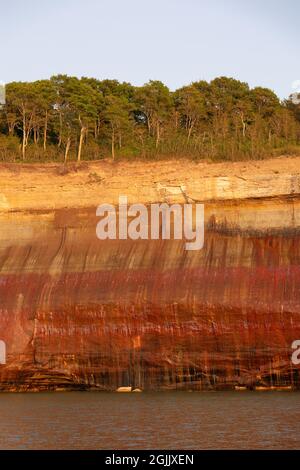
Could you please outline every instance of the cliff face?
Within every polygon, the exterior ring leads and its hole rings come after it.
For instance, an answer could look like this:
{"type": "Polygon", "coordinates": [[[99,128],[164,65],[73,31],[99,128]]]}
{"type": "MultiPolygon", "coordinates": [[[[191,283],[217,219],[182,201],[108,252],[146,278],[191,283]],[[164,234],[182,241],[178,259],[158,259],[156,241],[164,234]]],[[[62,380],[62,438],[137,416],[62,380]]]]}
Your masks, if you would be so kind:
{"type": "MultiPolygon", "coordinates": [[[[22,197],[22,186],[14,190],[7,186],[1,197],[5,204],[0,215],[0,337],[7,345],[7,363],[0,366],[0,390],[92,389],[110,390],[129,385],[146,389],[220,389],[238,386],[300,386],[299,369],[291,363],[291,343],[300,337],[300,205],[296,176],[286,174],[280,195],[273,194],[277,179],[269,176],[270,198],[266,185],[263,196],[255,197],[251,192],[256,184],[241,178],[240,198],[232,198],[232,191],[221,184],[228,176],[212,177],[217,179],[206,180],[206,188],[176,180],[170,184],[163,181],[149,191],[148,197],[134,198],[140,202],[155,200],[206,200],[205,209],[206,224],[204,248],[200,251],[186,252],[183,241],[167,240],[127,240],[101,241],[96,238],[96,207],[104,198],[95,199],[93,204],[83,207],[74,201],[73,207],[51,207],[54,197],[63,202],[64,188],[58,189],[56,195],[40,208],[41,201],[22,197]],[[213,199],[211,191],[212,185],[218,188],[213,199]],[[173,187],[182,188],[176,194],[173,187]]],[[[119,193],[126,194],[125,182],[119,193]]],[[[113,198],[106,192],[106,202],[113,198]]],[[[98,191],[94,186],[86,191],[98,191]]]]}

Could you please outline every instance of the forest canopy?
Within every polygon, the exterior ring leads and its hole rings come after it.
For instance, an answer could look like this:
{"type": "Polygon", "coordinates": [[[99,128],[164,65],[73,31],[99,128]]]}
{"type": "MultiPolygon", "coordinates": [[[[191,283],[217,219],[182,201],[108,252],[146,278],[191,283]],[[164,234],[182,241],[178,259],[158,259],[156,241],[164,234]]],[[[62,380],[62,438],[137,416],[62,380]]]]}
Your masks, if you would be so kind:
{"type": "Polygon", "coordinates": [[[115,159],[127,158],[154,159],[184,157],[194,159],[207,159],[212,161],[258,159],[267,158],[275,155],[300,153],[300,104],[291,97],[282,103],[274,92],[262,87],[250,88],[248,84],[231,78],[219,77],[210,82],[198,81],[172,92],[163,82],[151,80],[143,86],[137,87],[125,82],[121,83],[116,80],[100,80],[85,77],[79,78],[58,74],[49,79],[32,82],[13,82],[6,85],[6,104],[0,108],[0,161],[41,161],[96,160],[108,157],[115,159]]]}

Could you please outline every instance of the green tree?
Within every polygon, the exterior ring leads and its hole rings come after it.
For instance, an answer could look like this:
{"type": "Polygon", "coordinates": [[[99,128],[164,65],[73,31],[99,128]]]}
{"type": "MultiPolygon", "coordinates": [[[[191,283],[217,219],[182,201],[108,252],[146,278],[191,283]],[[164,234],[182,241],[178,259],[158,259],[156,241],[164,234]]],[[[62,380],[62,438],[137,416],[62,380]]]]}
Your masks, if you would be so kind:
{"type": "Polygon", "coordinates": [[[108,122],[110,127],[111,145],[111,150],[113,161],[115,158],[115,151],[116,139],[118,141],[120,149],[122,145],[122,139],[124,134],[129,132],[132,130],[134,122],[133,118],[131,114],[132,110],[132,106],[125,97],[114,96],[109,94],[105,99],[106,107],[104,113],[104,119],[108,122]]]}
{"type": "Polygon", "coordinates": [[[201,93],[195,86],[191,85],[190,86],[184,87],[178,90],[175,94],[175,99],[176,107],[179,112],[182,122],[187,133],[187,139],[189,142],[192,132],[195,131],[199,122],[207,117],[207,113],[205,103],[205,97],[201,93]]]}
{"type": "Polygon", "coordinates": [[[34,125],[34,119],[38,106],[38,98],[37,91],[33,83],[21,82],[12,82],[6,86],[6,99],[8,112],[12,111],[14,110],[17,114],[16,126],[22,131],[22,157],[24,161],[26,157],[26,149],[28,145],[29,137],[34,125]]]}
{"type": "Polygon", "coordinates": [[[136,90],[136,102],[139,107],[141,112],[145,115],[148,131],[150,136],[155,135],[155,145],[157,150],[159,145],[164,124],[169,120],[172,103],[172,99],[171,94],[167,86],[165,86],[161,81],[151,81],[140,88],[136,90]]]}
{"type": "Polygon", "coordinates": [[[49,121],[53,115],[54,107],[56,103],[56,91],[52,81],[50,80],[41,80],[34,83],[35,90],[36,90],[38,110],[43,129],[43,148],[45,152],[47,148],[47,140],[49,121]]]}

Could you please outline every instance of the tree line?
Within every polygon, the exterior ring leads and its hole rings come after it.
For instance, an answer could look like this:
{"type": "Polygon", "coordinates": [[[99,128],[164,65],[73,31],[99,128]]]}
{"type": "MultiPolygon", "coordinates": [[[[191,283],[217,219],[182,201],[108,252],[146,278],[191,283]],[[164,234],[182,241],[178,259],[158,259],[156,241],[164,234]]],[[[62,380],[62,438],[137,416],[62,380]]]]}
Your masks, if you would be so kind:
{"type": "Polygon", "coordinates": [[[172,92],[163,82],[151,80],[143,86],[137,87],[125,82],[121,83],[116,80],[100,80],[85,77],[79,78],[58,74],[49,79],[32,82],[13,82],[6,85],[6,102],[0,111],[0,159],[4,161],[48,161],[89,160],[107,157],[118,158],[145,158],[156,159],[168,157],[186,157],[196,159],[226,160],[259,159],[282,153],[298,153],[300,148],[300,106],[291,98],[281,102],[274,92],[262,87],[250,88],[248,84],[231,78],[219,77],[210,82],[198,81],[172,92]]]}

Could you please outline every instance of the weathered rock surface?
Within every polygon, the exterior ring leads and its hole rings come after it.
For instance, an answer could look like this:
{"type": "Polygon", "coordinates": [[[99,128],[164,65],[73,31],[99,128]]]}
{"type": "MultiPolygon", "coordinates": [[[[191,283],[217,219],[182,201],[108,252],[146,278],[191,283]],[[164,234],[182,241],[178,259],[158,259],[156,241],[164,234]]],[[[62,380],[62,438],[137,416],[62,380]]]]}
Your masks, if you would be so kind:
{"type": "MultiPolygon", "coordinates": [[[[7,363],[0,366],[0,390],[116,389],[125,386],[144,389],[220,389],[238,386],[300,386],[299,368],[291,363],[291,343],[300,337],[300,192],[298,175],[294,167],[296,159],[286,159],[286,174],[275,173],[277,162],[241,177],[226,173],[225,166],[207,165],[205,171],[212,174],[202,178],[197,168],[185,177],[182,168],[168,180],[164,175],[165,163],[150,168],[140,163],[138,169],[125,165],[123,178],[116,169],[115,186],[99,181],[87,183],[91,168],[64,176],[56,176],[52,167],[42,171],[25,169],[16,175],[11,168],[0,171],[0,338],[7,343],[7,363]],[[99,241],[96,237],[96,206],[103,202],[116,202],[119,194],[128,195],[131,201],[150,202],[161,200],[184,202],[188,200],[205,201],[206,230],[204,247],[201,251],[187,252],[183,241],[167,240],[127,240],[99,241]],[[287,172],[291,164],[293,173],[287,172]]],[[[107,181],[108,168],[99,164],[91,167],[107,181]]],[[[234,172],[240,176],[241,167],[234,163],[234,172]]]]}

